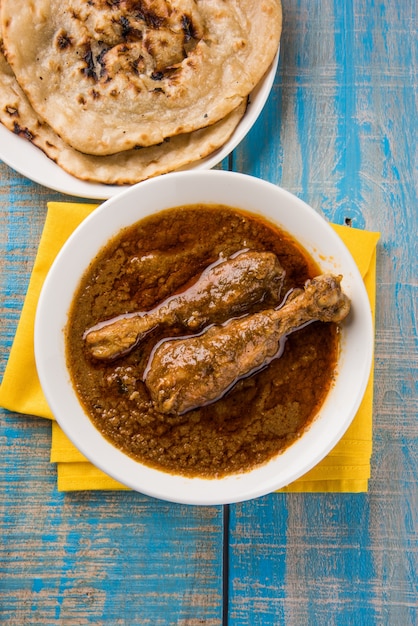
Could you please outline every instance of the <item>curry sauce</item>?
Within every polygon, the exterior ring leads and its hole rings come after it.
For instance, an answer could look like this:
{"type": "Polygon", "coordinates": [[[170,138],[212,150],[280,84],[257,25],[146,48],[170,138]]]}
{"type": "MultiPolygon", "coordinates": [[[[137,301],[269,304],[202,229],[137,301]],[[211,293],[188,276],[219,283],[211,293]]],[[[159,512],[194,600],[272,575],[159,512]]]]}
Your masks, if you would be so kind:
{"type": "MultiPolygon", "coordinates": [[[[196,282],[204,270],[221,258],[228,258],[244,250],[274,253],[285,271],[282,289],[282,298],[293,289],[303,287],[305,281],[321,273],[316,264],[292,237],[258,216],[229,207],[208,205],[194,205],[165,210],[124,229],[105,246],[91,264],[82,279],[74,298],[66,327],[67,362],[75,389],[86,412],[98,430],[115,446],[138,461],[164,471],[192,476],[215,477],[248,470],[269,460],[294,442],[314,418],[332,383],[338,352],[338,326],[333,323],[313,322],[286,337],[281,355],[259,371],[238,381],[217,401],[180,415],[159,413],[152,402],[143,377],[153,349],[164,337],[183,337],[194,332],[174,323],[169,328],[157,327],[128,353],[108,361],[93,358],[86,348],[84,337],[88,329],[117,316],[150,311],[160,303],[196,282]]],[[[250,314],[281,303],[261,301],[251,303],[246,313],[250,314]]]]}

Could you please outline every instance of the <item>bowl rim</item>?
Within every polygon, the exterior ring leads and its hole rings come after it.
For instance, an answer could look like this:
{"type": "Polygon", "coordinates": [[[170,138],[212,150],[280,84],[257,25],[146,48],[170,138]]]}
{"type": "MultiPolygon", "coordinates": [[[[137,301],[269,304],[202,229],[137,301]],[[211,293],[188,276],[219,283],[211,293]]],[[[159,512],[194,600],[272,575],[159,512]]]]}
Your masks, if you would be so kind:
{"type": "Polygon", "coordinates": [[[350,425],[359,407],[367,385],[372,363],[373,343],[373,325],[369,299],[359,271],[351,254],[340,238],[322,216],[298,197],[274,184],[247,174],[217,170],[172,173],[134,185],[106,201],[92,212],[71,234],[56,257],[43,284],[36,312],[34,337],[35,359],[40,382],[47,401],[59,425],[70,440],[91,463],[124,485],[141,493],[164,500],[183,504],[206,505],[228,504],[256,498],[286,486],[307,472],[329,453],[350,425]],[[167,473],[141,464],[117,449],[95,428],[80,406],[65,366],[63,329],[74,289],[81,277],[81,272],[70,272],[71,263],[87,268],[89,262],[110,237],[126,225],[138,221],[154,211],[159,200],[163,206],[156,210],[194,203],[181,199],[194,194],[204,203],[214,202],[203,198],[226,197],[220,203],[265,216],[266,206],[259,208],[260,196],[267,204],[279,201],[292,207],[293,211],[283,213],[282,219],[273,219],[270,213],[267,217],[292,235],[296,226],[306,232],[306,239],[296,238],[315,259],[324,272],[324,263],[345,267],[351,297],[357,309],[353,318],[343,329],[341,341],[347,343],[347,336],[360,331],[356,352],[349,346],[342,350],[348,362],[341,363],[346,385],[355,377],[350,393],[344,392],[342,402],[334,398],[339,376],[318,415],[304,434],[281,454],[252,471],[219,479],[191,478],[167,473]],[[308,242],[314,229],[321,233],[321,260],[316,248],[308,242]],[[331,428],[317,445],[324,419],[331,428]],[[229,202],[238,187],[245,202],[229,202]],[[327,413],[337,410],[342,414],[339,422],[330,419],[327,413]],[[313,452],[300,443],[310,439],[315,443],[313,452]],[[166,196],[180,199],[167,204],[166,196]],[[338,252],[338,257],[327,255],[329,250],[338,252]],[[333,408],[327,408],[332,395],[333,408]],[[140,205],[148,197],[147,207],[140,205]]]}

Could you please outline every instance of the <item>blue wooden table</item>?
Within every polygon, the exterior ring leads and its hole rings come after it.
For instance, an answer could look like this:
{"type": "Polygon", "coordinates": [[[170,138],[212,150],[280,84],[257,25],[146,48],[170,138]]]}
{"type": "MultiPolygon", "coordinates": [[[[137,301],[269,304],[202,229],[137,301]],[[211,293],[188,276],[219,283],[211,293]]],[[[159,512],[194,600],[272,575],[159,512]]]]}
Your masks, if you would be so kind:
{"type": "MultiPolygon", "coordinates": [[[[54,466],[49,463],[50,422],[1,411],[0,623],[4,624],[215,625],[245,626],[292,625],[365,625],[414,626],[418,624],[417,319],[417,8],[415,0],[283,0],[284,24],[280,64],[271,97],[257,124],[223,167],[256,175],[280,185],[304,199],[329,220],[381,232],[377,263],[377,285],[374,444],[369,492],[361,494],[274,494],[246,503],[222,507],[193,507],[169,504],[131,492],[57,492],[54,466]]],[[[46,213],[46,201],[67,198],[31,182],[0,162],[0,375],[4,370],[21,310],[46,213]]]]}

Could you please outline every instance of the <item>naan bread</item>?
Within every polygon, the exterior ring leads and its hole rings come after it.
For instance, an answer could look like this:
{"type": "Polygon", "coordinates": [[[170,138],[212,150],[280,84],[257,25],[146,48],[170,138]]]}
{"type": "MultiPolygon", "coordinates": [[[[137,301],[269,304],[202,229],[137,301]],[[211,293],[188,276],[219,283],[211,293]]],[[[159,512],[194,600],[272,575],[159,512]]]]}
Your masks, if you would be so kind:
{"type": "Polygon", "coordinates": [[[281,30],[281,8],[279,0],[79,0],[1,0],[1,13],[5,55],[36,114],[64,141],[75,149],[87,154],[108,155],[138,147],[158,144],[170,137],[192,132],[217,122],[239,107],[263,76],[271,63],[278,48],[281,30]]]}
{"type": "Polygon", "coordinates": [[[226,143],[245,113],[246,106],[245,102],[224,119],[209,127],[167,139],[160,145],[130,150],[107,156],[97,156],[81,153],[64,142],[34,111],[17,82],[10,67],[0,52],[0,122],[10,130],[30,141],[68,173],[82,180],[107,184],[131,184],[184,167],[207,156],[226,143]]]}
{"type": "Polygon", "coordinates": [[[159,145],[125,151],[114,155],[98,156],[84,154],[67,145],[34,111],[16,80],[12,70],[1,51],[2,45],[2,36],[0,27],[0,122],[10,130],[30,141],[61,167],[70,174],[82,180],[107,184],[133,184],[154,176],[172,171],[204,158],[227,142],[245,113],[246,106],[245,102],[218,123],[203,129],[171,138],[159,145]]]}

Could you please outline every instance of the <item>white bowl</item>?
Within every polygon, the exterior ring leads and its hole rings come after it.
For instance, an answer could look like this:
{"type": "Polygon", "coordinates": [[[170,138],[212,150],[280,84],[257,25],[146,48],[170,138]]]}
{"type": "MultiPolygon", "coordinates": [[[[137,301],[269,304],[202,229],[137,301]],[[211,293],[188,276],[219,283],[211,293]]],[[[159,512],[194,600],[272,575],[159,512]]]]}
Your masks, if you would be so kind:
{"type": "MultiPolygon", "coordinates": [[[[98,199],[107,199],[121,193],[127,186],[110,185],[90,182],[78,179],[65,171],[29,141],[13,133],[0,123],[0,158],[16,171],[33,181],[54,190],[67,194],[83,198],[98,199]]],[[[268,98],[274,82],[279,58],[279,50],[272,64],[263,78],[250,95],[249,103],[245,113],[229,139],[224,145],[202,160],[191,164],[181,169],[188,170],[203,170],[212,168],[223,160],[244,138],[259,117],[268,98]]]]}
{"type": "Polygon", "coordinates": [[[78,227],[59,253],[45,281],[38,306],[35,325],[35,353],[40,382],[51,409],[62,429],[78,449],[96,466],[128,487],[157,498],[182,503],[208,505],[238,502],[263,495],[289,484],[312,468],[335,446],[350,424],[357,411],[365,391],[372,361],[373,331],[369,300],[361,277],[351,254],[327,222],[305,203],[281,188],[250,176],[225,171],[178,172],[139,183],[101,205],[78,227]],[[122,228],[135,222],[152,213],[169,207],[200,202],[225,204],[262,215],[295,237],[316,261],[322,270],[343,275],[343,288],[352,301],[352,313],[343,325],[337,379],[318,414],[307,431],[293,445],[264,465],[246,473],[215,479],[189,478],[158,471],[133,460],[110,444],[96,429],[81,407],[71,383],[65,360],[64,329],[71,302],[81,276],[100,248],[122,228]]]}

